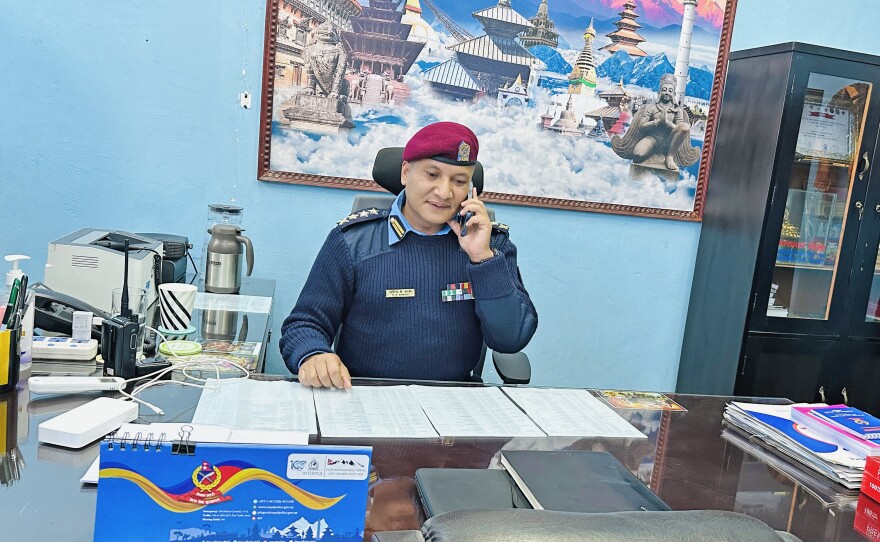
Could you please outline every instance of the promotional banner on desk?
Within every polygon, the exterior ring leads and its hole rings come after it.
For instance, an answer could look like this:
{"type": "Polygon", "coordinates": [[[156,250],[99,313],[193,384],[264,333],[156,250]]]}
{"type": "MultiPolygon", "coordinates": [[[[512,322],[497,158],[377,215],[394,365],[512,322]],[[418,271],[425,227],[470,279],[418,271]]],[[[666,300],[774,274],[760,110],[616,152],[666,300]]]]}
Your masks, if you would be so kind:
{"type": "Polygon", "coordinates": [[[363,538],[371,454],[370,447],[258,445],[219,443],[179,444],[150,435],[136,442],[107,440],[102,444],[94,541],[111,541],[126,539],[151,540],[235,540],[240,542],[282,539],[361,542],[363,538]]]}

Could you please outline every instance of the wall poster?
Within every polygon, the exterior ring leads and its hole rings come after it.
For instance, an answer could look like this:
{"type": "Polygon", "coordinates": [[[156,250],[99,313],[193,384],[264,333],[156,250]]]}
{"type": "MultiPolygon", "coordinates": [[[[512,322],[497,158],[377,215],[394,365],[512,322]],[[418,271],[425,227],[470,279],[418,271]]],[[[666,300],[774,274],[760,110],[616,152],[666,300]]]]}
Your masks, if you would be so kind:
{"type": "Polygon", "coordinates": [[[470,126],[479,137],[488,201],[579,210],[639,215],[700,221],[717,115],[721,97],[736,0],[477,0],[470,2],[443,0],[268,0],[258,175],[261,180],[381,191],[368,177],[378,149],[403,145],[416,130],[436,120],[453,120],[470,126]]]}

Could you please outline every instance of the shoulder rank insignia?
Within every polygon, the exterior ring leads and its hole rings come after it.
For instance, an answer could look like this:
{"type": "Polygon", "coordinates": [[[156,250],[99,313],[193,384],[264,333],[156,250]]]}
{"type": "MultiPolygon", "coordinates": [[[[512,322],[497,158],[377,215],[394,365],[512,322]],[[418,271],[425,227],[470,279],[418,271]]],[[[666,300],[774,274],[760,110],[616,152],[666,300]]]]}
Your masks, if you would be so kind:
{"type": "Polygon", "coordinates": [[[507,232],[509,230],[509,226],[505,224],[497,222],[492,222],[492,226],[494,229],[507,232]]]}
{"type": "Polygon", "coordinates": [[[387,216],[388,212],[386,209],[371,208],[360,211],[354,212],[336,223],[339,226],[345,228],[351,225],[387,216]]]}
{"type": "Polygon", "coordinates": [[[392,215],[389,219],[392,229],[398,240],[402,239],[406,233],[406,229],[396,215],[392,215]]]}

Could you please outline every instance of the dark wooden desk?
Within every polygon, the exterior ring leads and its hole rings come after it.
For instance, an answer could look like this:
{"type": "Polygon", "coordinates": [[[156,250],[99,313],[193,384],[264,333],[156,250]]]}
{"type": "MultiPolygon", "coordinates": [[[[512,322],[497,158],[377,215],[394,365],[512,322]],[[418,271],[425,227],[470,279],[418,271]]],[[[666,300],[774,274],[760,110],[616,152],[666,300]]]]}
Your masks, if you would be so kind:
{"type": "MultiPolygon", "coordinates": [[[[631,423],[649,436],[648,440],[551,438],[545,439],[430,439],[394,440],[312,439],[323,444],[364,444],[374,446],[374,467],[379,479],[371,485],[372,502],[367,517],[367,531],[418,528],[424,518],[413,480],[415,469],[423,467],[452,467],[485,468],[495,463],[500,449],[507,448],[608,450],[642,479],[673,509],[708,509],[733,510],[755,516],[776,529],[790,531],[806,542],[862,540],[852,528],[855,509],[837,506],[824,508],[818,500],[782,475],[720,438],[721,416],[729,397],[672,395],[689,412],[671,412],[619,410],[631,423]]],[[[47,540],[84,541],[92,539],[97,486],[81,485],[78,480],[99,452],[99,442],[78,451],[37,443],[37,424],[92,399],[94,395],[62,396],[30,396],[25,384],[18,393],[0,397],[0,406],[9,418],[7,435],[11,435],[24,462],[17,479],[0,489],[0,522],[5,540],[47,540]]],[[[201,390],[172,385],[147,390],[142,397],[162,407],[166,413],[162,418],[142,407],[142,422],[177,422],[190,421],[201,390]]],[[[356,380],[355,385],[378,382],[356,380]]]]}

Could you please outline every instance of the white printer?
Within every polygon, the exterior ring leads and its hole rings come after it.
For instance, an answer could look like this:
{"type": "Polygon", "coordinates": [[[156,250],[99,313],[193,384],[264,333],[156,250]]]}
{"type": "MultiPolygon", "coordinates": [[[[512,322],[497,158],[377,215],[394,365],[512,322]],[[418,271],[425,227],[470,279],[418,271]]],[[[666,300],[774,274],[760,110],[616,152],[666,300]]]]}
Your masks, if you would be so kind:
{"type": "Polygon", "coordinates": [[[109,313],[111,309],[112,289],[122,288],[124,268],[124,241],[129,240],[129,259],[128,286],[146,289],[147,295],[147,306],[152,305],[157,298],[156,270],[161,268],[162,242],[141,235],[115,230],[84,228],[50,243],[48,247],[48,264],[45,270],[44,282],[47,287],[85,302],[109,313]]]}

